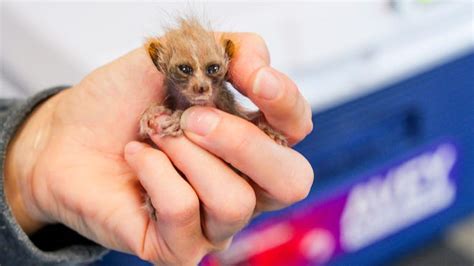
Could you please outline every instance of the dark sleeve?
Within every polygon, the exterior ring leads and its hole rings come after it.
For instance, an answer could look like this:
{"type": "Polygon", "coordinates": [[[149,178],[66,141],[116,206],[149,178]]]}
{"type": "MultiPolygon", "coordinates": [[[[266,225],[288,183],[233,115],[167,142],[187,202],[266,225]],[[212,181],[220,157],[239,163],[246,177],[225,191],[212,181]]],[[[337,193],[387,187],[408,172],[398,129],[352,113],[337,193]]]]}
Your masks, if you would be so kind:
{"type": "Polygon", "coordinates": [[[4,163],[6,150],[9,142],[19,127],[37,105],[51,96],[66,88],[67,87],[58,87],[41,92],[26,100],[12,99],[0,99],[0,265],[73,265],[81,264],[83,265],[98,259],[106,253],[106,249],[82,237],[78,234],[64,226],[59,224],[47,226],[29,237],[22,230],[17,223],[6,201],[4,190],[4,163]]]}

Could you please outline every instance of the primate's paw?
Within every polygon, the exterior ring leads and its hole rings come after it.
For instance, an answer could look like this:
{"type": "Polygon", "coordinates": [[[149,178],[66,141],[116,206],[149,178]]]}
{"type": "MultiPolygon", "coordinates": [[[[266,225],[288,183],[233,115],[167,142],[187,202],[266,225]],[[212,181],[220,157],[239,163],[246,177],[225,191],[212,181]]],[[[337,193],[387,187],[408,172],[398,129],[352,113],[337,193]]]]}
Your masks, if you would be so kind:
{"type": "Polygon", "coordinates": [[[160,130],[158,133],[160,137],[167,136],[171,136],[175,137],[179,136],[183,134],[183,132],[180,126],[180,121],[183,111],[179,110],[178,110],[176,111],[175,111],[169,116],[160,120],[158,123],[160,128],[160,130]]]}
{"type": "Polygon", "coordinates": [[[144,139],[148,138],[152,135],[157,133],[161,130],[158,127],[158,120],[160,116],[165,115],[171,115],[172,113],[170,110],[161,105],[155,104],[154,104],[148,108],[143,114],[140,120],[140,126],[139,133],[141,138],[144,139]]]}
{"type": "Polygon", "coordinates": [[[257,125],[260,129],[264,132],[277,143],[283,146],[288,146],[288,142],[285,136],[271,127],[268,123],[261,121],[259,121],[257,125]]]}

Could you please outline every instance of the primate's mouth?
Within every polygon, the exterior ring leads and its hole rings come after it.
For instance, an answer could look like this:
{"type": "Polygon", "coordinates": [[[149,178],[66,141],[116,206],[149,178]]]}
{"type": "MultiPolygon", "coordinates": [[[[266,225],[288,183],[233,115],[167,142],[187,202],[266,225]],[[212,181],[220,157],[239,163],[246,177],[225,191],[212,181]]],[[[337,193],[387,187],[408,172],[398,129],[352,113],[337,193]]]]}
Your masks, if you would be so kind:
{"type": "Polygon", "coordinates": [[[191,104],[195,105],[199,105],[204,106],[209,105],[210,101],[210,98],[208,97],[196,97],[198,98],[190,99],[191,104]]]}

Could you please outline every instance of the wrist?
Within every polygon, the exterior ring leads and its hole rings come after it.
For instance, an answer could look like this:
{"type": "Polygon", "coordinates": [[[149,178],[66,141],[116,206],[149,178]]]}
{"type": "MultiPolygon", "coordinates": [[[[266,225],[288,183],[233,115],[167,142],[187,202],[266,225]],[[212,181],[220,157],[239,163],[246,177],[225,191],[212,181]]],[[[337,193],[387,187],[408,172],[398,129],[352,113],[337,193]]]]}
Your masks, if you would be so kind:
{"type": "Polygon", "coordinates": [[[54,111],[61,92],[37,106],[19,128],[10,142],[6,153],[4,173],[4,189],[7,202],[15,218],[20,226],[27,235],[33,233],[48,223],[48,218],[38,207],[34,195],[34,172],[38,159],[45,148],[48,142],[50,135],[54,111]]]}

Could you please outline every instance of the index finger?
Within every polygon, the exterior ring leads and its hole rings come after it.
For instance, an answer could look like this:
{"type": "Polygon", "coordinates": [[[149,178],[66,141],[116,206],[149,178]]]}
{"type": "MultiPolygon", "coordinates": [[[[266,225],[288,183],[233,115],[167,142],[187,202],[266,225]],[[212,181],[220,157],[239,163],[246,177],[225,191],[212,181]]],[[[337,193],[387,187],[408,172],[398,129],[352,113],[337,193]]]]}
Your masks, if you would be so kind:
{"type": "Polygon", "coordinates": [[[251,99],[260,109],[269,123],[286,135],[290,143],[294,144],[306,136],[312,130],[311,111],[310,106],[299,91],[295,83],[286,75],[274,69],[270,65],[270,58],[268,50],[264,40],[259,35],[252,33],[227,33],[222,36],[234,42],[236,48],[231,60],[229,71],[230,82],[243,94],[251,99]]]}

